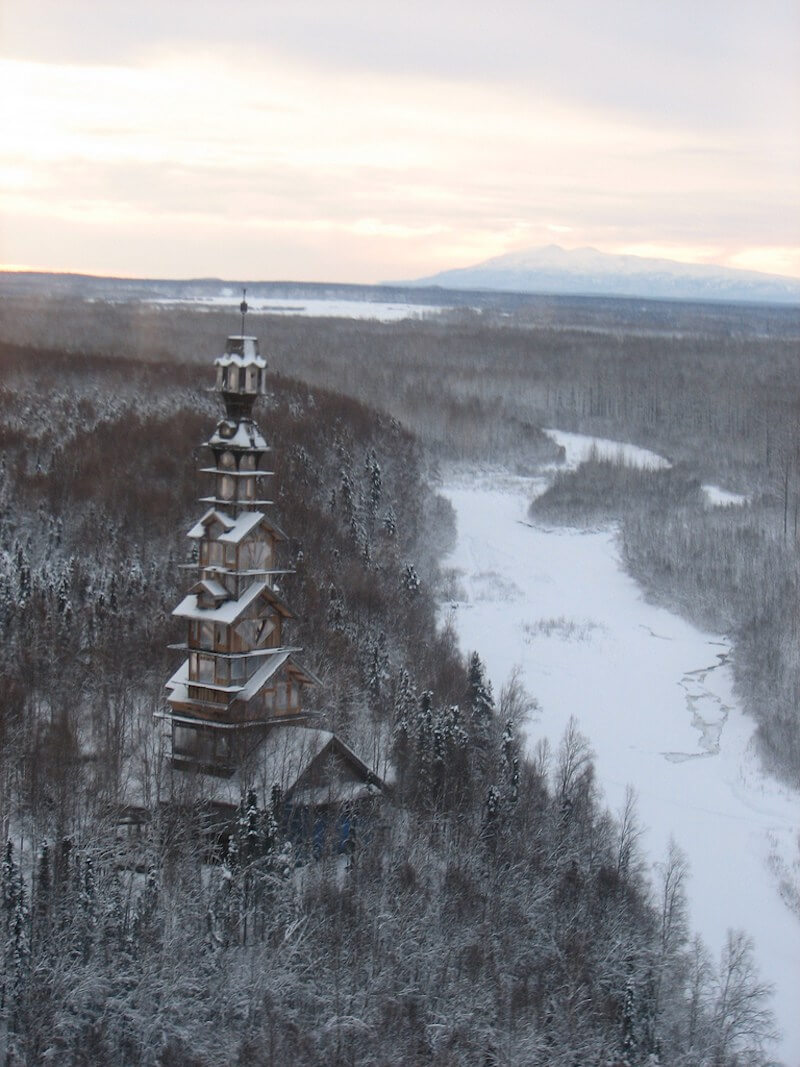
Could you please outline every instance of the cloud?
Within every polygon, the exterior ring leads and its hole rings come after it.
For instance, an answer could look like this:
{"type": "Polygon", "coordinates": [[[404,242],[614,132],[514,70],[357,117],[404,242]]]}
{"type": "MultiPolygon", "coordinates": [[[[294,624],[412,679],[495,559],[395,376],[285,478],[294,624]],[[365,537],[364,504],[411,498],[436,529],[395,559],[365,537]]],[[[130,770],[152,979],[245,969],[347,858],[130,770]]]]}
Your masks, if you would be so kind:
{"type": "MultiPolygon", "coordinates": [[[[222,228],[235,235],[252,260],[285,275],[277,249],[300,265],[295,247],[316,264],[325,247],[332,258],[320,277],[345,278],[346,262],[363,279],[427,272],[569,233],[571,243],[721,249],[726,257],[800,245],[799,65],[792,69],[794,6],[770,0],[761,8],[744,2],[654,5],[615,0],[608,4],[454,3],[386,5],[361,2],[277,4],[140,1],[135,5],[6,0],[4,34],[6,51],[19,57],[0,64],[0,96],[16,102],[6,113],[0,151],[0,210],[26,219],[42,254],[69,261],[63,242],[87,226],[98,265],[106,225],[108,263],[121,255],[116,232],[135,227],[129,254],[151,242],[149,273],[165,273],[162,233],[182,233],[187,265],[200,246],[213,274],[213,250],[222,228]],[[256,251],[267,233],[271,249],[266,258],[256,251]],[[53,222],[50,239],[34,219],[53,222]]],[[[22,227],[6,227],[0,258],[29,263],[22,227]]],[[[85,256],[89,245],[79,239],[71,254],[85,256]]]]}
{"type": "Polygon", "coordinates": [[[376,3],[372,0],[296,0],[291,4],[246,0],[221,5],[215,0],[140,0],[136,5],[98,4],[93,0],[5,0],[4,38],[6,55],[52,62],[137,65],[159,50],[212,49],[218,54],[239,55],[262,49],[316,68],[521,86],[574,103],[649,116],[655,122],[758,127],[784,115],[787,127],[799,117],[800,12],[794,0],[714,0],[673,0],[669,3],[643,3],[639,0],[560,0],[559,4],[506,0],[490,5],[472,0],[406,0],[402,3],[376,3]]]}

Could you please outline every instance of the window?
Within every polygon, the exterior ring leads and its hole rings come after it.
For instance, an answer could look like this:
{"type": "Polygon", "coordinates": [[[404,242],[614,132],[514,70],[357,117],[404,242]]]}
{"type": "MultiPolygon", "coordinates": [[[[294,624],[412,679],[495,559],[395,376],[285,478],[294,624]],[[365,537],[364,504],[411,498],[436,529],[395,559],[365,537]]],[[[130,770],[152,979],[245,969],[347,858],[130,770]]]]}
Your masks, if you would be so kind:
{"type": "Polygon", "coordinates": [[[229,759],[232,746],[231,734],[204,728],[173,724],[173,750],[176,754],[195,757],[201,759],[223,761],[229,759]]]}
{"type": "Polygon", "coordinates": [[[198,664],[198,681],[214,684],[215,680],[215,661],[213,657],[208,657],[200,656],[198,664]]]}
{"type": "Polygon", "coordinates": [[[227,474],[221,476],[219,479],[219,495],[222,500],[229,500],[233,499],[235,491],[235,481],[233,477],[227,474]]]}
{"type": "Polygon", "coordinates": [[[213,684],[215,680],[214,673],[214,669],[215,665],[213,657],[203,656],[196,653],[191,653],[189,662],[190,678],[193,681],[213,684]]]}
{"type": "Polygon", "coordinates": [[[219,466],[224,469],[229,470],[235,469],[235,458],[233,453],[229,451],[225,451],[220,455],[219,466]]]}
{"type": "Polygon", "coordinates": [[[274,617],[263,620],[259,627],[255,637],[254,646],[263,648],[275,646],[275,641],[270,639],[277,629],[274,617]]]}

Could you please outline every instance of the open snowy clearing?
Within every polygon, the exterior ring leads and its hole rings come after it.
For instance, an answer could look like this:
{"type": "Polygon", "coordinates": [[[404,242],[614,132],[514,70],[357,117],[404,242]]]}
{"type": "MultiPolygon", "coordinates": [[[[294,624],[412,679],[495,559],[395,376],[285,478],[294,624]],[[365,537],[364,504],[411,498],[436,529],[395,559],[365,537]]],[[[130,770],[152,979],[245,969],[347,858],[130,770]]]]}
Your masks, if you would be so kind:
{"type": "Polygon", "coordinates": [[[701,487],[707,499],[707,503],[713,506],[719,506],[723,507],[734,506],[742,506],[748,502],[748,497],[742,494],[731,492],[710,484],[703,484],[701,487]]]}
{"type": "Polygon", "coordinates": [[[668,460],[656,453],[635,445],[587,435],[548,428],[541,431],[565,451],[565,462],[568,467],[573,468],[593,456],[599,459],[616,461],[627,466],[653,470],[667,469],[671,466],[668,460]]]}
{"type": "Polygon", "coordinates": [[[456,571],[456,598],[442,610],[452,615],[463,651],[479,650],[497,694],[515,667],[541,708],[526,730],[530,746],[545,736],[555,749],[570,717],[574,714],[596,753],[598,779],[611,809],[620,810],[627,783],[637,789],[640,820],[648,828],[643,844],[652,863],[662,861],[671,835],[688,855],[692,871],[689,887],[692,924],[718,959],[728,928],[743,928],[753,937],[762,976],[776,985],[773,1007],[785,1036],[777,1051],[793,1067],[800,1065],[800,916],[791,912],[784,880],[800,881],[797,860],[800,796],[762,773],[751,742],[754,724],[741,713],[733,696],[728,643],[723,636],[703,633],[670,612],[647,602],[620,562],[613,530],[592,531],[534,526],[527,517],[528,503],[547,481],[501,474],[450,482],[443,493],[455,507],[458,532],[456,549],[444,564],[456,571]]]}
{"type": "MultiPolygon", "coordinates": [[[[251,312],[298,316],[346,318],[390,322],[406,319],[417,319],[433,315],[447,309],[443,306],[349,300],[334,300],[307,298],[247,298],[248,307],[251,312]]],[[[158,305],[187,305],[196,310],[230,309],[239,297],[232,291],[215,297],[189,298],[151,298],[143,302],[158,305]]]]}

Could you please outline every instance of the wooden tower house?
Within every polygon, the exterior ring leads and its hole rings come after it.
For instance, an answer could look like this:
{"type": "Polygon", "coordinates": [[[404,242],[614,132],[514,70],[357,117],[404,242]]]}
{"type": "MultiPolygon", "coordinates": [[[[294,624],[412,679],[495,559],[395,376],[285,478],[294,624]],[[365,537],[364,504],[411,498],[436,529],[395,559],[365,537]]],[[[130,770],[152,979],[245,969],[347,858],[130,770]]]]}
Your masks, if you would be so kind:
{"type": "Polygon", "coordinates": [[[286,564],[286,536],[270,518],[271,450],[253,418],[253,406],[265,390],[266,361],[260,356],[256,338],[244,335],[244,314],[248,307],[242,303],[242,334],[229,337],[223,355],[216,359],[216,388],[224,402],[225,414],[204,447],[211,461],[200,469],[209,482],[208,494],[200,499],[207,509],[187,534],[196,544],[196,581],[172,614],[185,622],[185,641],[173,646],[184,654],[183,662],[167,684],[173,766],[226,777],[231,775],[276,724],[301,724],[309,718],[304,709],[304,690],[317,680],[294,658],[300,649],[284,643],[284,626],[293,613],[280,594],[280,580],[292,571],[286,564]]]}

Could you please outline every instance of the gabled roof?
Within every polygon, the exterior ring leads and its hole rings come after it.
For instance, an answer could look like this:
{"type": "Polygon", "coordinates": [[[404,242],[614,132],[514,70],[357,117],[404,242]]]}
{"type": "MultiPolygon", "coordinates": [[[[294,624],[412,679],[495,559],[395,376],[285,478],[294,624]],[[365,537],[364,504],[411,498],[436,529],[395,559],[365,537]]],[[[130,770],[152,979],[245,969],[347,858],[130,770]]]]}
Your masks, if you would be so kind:
{"type": "Polygon", "coordinates": [[[272,802],[273,787],[278,786],[285,801],[295,805],[314,807],[349,803],[376,795],[384,790],[386,784],[335,733],[299,724],[276,722],[240,765],[226,778],[201,772],[186,777],[185,786],[197,798],[233,810],[250,788],[254,789],[260,806],[269,807],[272,802]]]}
{"type": "Polygon", "coordinates": [[[234,521],[227,513],[210,507],[192,528],[188,531],[187,536],[194,539],[200,539],[206,535],[206,527],[216,520],[224,527],[226,531],[232,528],[234,521]]]}
{"type": "Polygon", "coordinates": [[[263,740],[250,755],[237,774],[241,786],[250,785],[267,800],[271,797],[273,786],[278,785],[285,800],[313,805],[349,801],[380,792],[381,782],[347,744],[330,731],[297,725],[279,725],[272,728],[263,740]],[[308,780],[313,766],[330,757],[337,759],[350,770],[350,778],[341,777],[324,785],[311,785],[308,780]]]}
{"type": "Polygon", "coordinates": [[[198,605],[198,594],[193,592],[189,593],[172,612],[173,616],[201,621],[217,622],[229,625],[234,624],[251,604],[262,594],[276,611],[285,618],[293,618],[294,614],[282,598],[265,582],[256,581],[249,586],[238,599],[230,599],[213,608],[203,608],[198,605]]]}
{"type": "Polygon", "coordinates": [[[247,682],[237,694],[236,699],[246,702],[252,699],[270,680],[290,657],[289,652],[281,652],[271,657],[267,657],[264,663],[247,682]]]}
{"type": "MultiPolygon", "coordinates": [[[[172,612],[173,616],[201,621],[219,622],[229,625],[235,623],[249,606],[263,593],[270,590],[265,582],[253,582],[237,600],[231,599],[214,608],[205,609],[198,606],[197,594],[191,593],[184,598],[172,612]]],[[[275,594],[271,594],[271,598],[275,598],[275,594]]]]}
{"type": "Polygon", "coordinates": [[[208,509],[198,521],[188,532],[187,536],[193,539],[200,539],[206,536],[208,526],[217,521],[224,527],[224,532],[216,539],[224,543],[239,543],[261,524],[278,540],[288,540],[287,535],[278,527],[269,521],[263,513],[258,511],[243,511],[235,519],[227,513],[213,507],[208,509]]]}
{"type": "MultiPolygon", "coordinates": [[[[249,680],[241,684],[234,684],[225,686],[189,680],[189,659],[185,660],[165,685],[170,694],[167,699],[171,703],[191,703],[192,699],[188,693],[188,685],[199,686],[230,694],[230,699],[248,702],[272,679],[283,665],[290,661],[291,654],[289,650],[276,649],[273,655],[265,656],[263,663],[249,680]]],[[[301,667],[299,671],[305,673],[301,667]]]]}
{"type": "Polygon", "coordinates": [[[227,600],[232,596],[222,583],[212,579],[201,579],[192,586],[190,592],[194,594],[207,593],[216,600],[227,600]]]}

